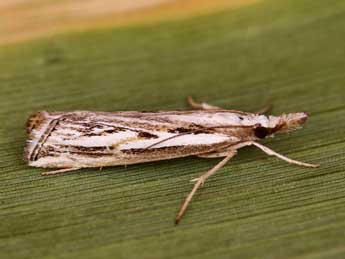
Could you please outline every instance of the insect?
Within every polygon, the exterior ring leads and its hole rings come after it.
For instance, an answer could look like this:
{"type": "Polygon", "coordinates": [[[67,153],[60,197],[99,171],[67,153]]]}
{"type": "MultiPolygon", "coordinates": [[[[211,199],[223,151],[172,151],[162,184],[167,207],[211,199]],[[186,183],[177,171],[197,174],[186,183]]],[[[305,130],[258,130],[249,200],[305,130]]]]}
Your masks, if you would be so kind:
{"type": "Polygon", "coordinates": [[[257,142],[267,137],[271,137],[276,133],[284,133],[299,128],[309,118],[306,113],[297,113],[283,114],[279,116],[270,116],[262,115],[268,110],[268,106],[256,113],[251,113],[233,110],[228,110],[205,103],[197,103],[192,98],[188,98],[188,102],[195,110],[147,112],[92,112],[86,111],[64,112],[38,112],[30,117],[27,124],[27,130],[29,137],[25,150],[25,158],[29,166],[58,169],[53,171],[42,173],[42,175],[50,175],[63,173],[83,168],[125,165],[191,156],[196,156],[206,158],[223,158],[212,169],[192,180],[195,184],[192,190],[182,204],[176,218],[176,224],[180,221],[198,188],[202,186],[207,178],[214,174],[232,158],[237,154],[237,150],[246,146],[255,146],[270,156],[274,156],[289,163],[307,167],[316,167],[320,165],[306,163],[294,160],[280,154],[257,142]]]}

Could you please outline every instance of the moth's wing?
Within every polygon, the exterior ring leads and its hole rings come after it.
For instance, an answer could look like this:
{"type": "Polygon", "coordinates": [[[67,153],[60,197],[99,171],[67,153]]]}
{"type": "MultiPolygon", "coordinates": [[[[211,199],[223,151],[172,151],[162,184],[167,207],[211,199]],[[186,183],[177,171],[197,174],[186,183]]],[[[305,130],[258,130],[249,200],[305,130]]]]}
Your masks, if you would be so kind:
{"type": "Polygon", "coordinates": [[[216,158],[225,157],[229,155],[231,153],[237,153],[237,151],[235,150],[228,149],[230,150],[214,151],[213,151],[209,153],[198,154],[197,156],[201,158],[216,158]]]}
{"type": "Polygon", "coordinates": [[[204,153],[221,148],[238,141],[236,138],[219,133],[199,130],[197,133],[188,123],[182,124],[171,121],[165,120],[160,117],[156,119],[137,116],[123,116],[105,113],[75,112],[77,113],[41,113],[35,117],[40,117],[40,123],[29,129],[30,139],[27,146],[27,159],[32,166],[49,167],[91,167],[138,163],[150,161],[162,160],[204,153]],[[184,131],[182,136],[180,130],[184,131]]]}

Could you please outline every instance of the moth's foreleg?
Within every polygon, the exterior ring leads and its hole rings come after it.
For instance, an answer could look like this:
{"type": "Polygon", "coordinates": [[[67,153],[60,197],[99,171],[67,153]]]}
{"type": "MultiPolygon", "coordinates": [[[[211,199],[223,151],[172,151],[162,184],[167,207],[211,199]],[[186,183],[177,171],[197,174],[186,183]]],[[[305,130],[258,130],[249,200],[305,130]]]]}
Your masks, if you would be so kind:
{"type": "Polygon", "coordinates": [[[257,147],[267,154],[267,155],[274,156],[289,163],[299,165],[299,166],[310,167],[314,168],[319,167],[319,164],[312,164],[306,163],[299,161],[291,159],[283,155],[278,153],[267,147],[254,141],[246,141],[233,146],[231,148],[238,149],[245,146],[249,146],[253,145],[257,147]]]}
{"type": "Polygon", "coordinates": [[[215,166],[204,174],[192,180],[193,182],[194,180],[195,184],[192,190],[187,197],[183,203],[178,213],[176,218],[175,223],[178,224],[185,212],[194,195],[199,187],[203,185],[207,178],[208,178],[214,174],[222,167],[233,157],[237,154],[237,151],[233,150],[234,151],[229,151],[226,157],[222,160],[215,166]]]}
{"type": "Polygon", "coordinates": [[[299,161],[291,159],[281,154],[280,154],[265,146],[256,142],[252,142],[252,146],[253,145],[257,147],[267,154],[271,156],[276,156],[276,157],[281,159],[289,163],[295,164],[300,166],[309,167],[316,168],[314,167],[319,167],[319,164],[312,164],[306,163],[299,161]]]}
{"type": "Polygon", "coordinates": [[[65,169],[61,169],[47,172],[41,173],[42,176],[46,176],[51,175],[60,174],[68,172],[78,170],[82,168],[63,168],[65,169]]]}
{"type": "Polygon", "coordinates": [[[204,103],[201,103],[195,102],[193,98],[190,95],[187,99],[188,103],[192,108],[196,109],[209,110],[213,110],[222,109],[222,108],[212,105],[202,102],[204,103]]]}

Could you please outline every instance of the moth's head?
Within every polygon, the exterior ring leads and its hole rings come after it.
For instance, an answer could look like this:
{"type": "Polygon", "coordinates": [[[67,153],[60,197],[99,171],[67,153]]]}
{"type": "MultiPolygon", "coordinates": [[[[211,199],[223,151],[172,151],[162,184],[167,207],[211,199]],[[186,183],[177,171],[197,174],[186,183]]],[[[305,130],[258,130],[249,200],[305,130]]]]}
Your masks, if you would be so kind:
{"type": "Polygon", "coordinates": [[[308,117],[307,113],[302,112],[300,113],[295,113],[283,114],[279,116],[269,116],[268,119],[268,125],[257,124],[254,128],[254,134],[257,138],[262,139],[266,137],[271,136],[276,133],[284,133],[292,131],[297,129],[301,127],[306,121],[308,117]]]}

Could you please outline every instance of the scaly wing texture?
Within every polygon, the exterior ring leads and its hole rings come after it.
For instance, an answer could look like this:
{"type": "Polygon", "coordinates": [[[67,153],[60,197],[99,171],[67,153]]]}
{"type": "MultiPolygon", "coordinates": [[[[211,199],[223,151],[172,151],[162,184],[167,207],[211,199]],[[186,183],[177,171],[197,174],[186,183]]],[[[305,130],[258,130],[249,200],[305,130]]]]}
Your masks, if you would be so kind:
{"type": "Polygon", "coordinates": [[[211,152],[240,141],[238,138],[216,132],[208,127],[233,122],[228,118],[237,119],[237,115],[227,111],[217,112],[193,111],[195,112],[165,112],[155,113],[121,112],[116,113],[88,112],[55,113],[41,112],[31,117],[28,123],[29,139],[26,149],[26,158],[31,166],[52,167],[92,167],[129,164],[168,159],[211,152]]]}

